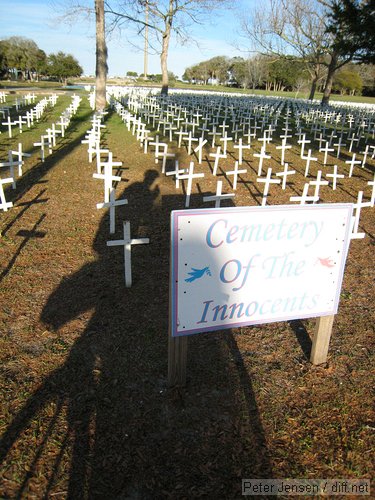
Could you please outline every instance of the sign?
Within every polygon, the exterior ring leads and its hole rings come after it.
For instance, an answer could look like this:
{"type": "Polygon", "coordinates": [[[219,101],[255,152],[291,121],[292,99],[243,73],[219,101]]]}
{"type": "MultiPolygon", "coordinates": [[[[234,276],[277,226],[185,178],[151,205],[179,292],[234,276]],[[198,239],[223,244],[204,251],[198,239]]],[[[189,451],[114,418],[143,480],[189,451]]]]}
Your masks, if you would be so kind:
{"type": "Polygon", "coordinates": [[[337,311],[341,287],[350,238],[353,204],[321,204],[320,205],[248,207],[238,207],[176,211],[171,214],[171,335],[175,337],[216,330],[270,322],[334,315],[337,311]]]}

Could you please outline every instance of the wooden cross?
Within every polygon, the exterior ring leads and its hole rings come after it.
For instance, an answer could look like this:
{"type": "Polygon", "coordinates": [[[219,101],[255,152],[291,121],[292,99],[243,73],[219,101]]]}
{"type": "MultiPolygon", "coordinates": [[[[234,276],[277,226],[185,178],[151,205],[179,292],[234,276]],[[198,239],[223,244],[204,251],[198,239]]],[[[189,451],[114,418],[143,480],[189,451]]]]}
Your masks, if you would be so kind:
{"type": "Polygon", "coordinates": [[[313,161],[317,161],[317,159],[316,157],[312,157],[311,154],[312,150],[310,148],[308,151],[308,155],[302,159],[306,160],[305,172],[304,176],[307,177],[309,174],[310,162],[313,161]]]}
{"type": "Polygon", "coordinates": [[[217,180],[217,185],[216,194],[214,195],[207,196],[203,197],[203,202],[206,202],[215,201],[215,208],[219,208],[222,200],[236,197],[234,193],[226,194],[222,194],[222,182],[220,179],[218,182],[217,180]]]}
{"type": "Polygon", "coordinates": [[[272,179],[272,167],[268,167],[267,174],[265,178],[259,177],[257,178],[257,182],[264,183],[264,188],[262,202],[262,206],[266,206],[267,197],[269,190],[270,185],[273,184],[278,184],[282,181],[279,179],[272,179]]]}
{"type": "Polygon", "coordinates": [[[158,154],[158,161],[162,156],[162,173],[165,173],[166,166],[166,162],[168,158],[171,159],[175,158],[175,154],[173,153],[168,153],[168,145],[166,145],[163,152],[158,154]]]}
{"type": "Polygon", "coordinates": [[[241,165],[242,165],[243,159],[243,150],[248,149],[250,149],[250,145],[249,144],[245,145],[243,145],[243,142],[241,137],[238,142],[238,146],[236,143],[233,147],[234,149],[238,149],[239,155],[238,164],[241,165]]]}
{"type": "Polygon", "coordinates": [[[359,165],[362,163],[361,160],[356,160],[356,155],[357,154],[353,153],[352,159],[347,161],[345,161],[345,163],[350,165],[349,177],[351,178],[353,173],[353,170],[355,165],[359,165]]]}
{"type": "Polygon", "coordinates": [[[320,198],[313,196],[308,196],[308,192],[310,184],[309,183],[305,183],[303,191],[302,196],[294,196],[290,197],[290,201],[299,201],[301,205],[303,205],[310,201],[313,202],[319,201],[317,200],[320,198]]]}
{"type": "Polygon", "coordinates": [[[227,158],[227,155],[225,154],[221,154],[221,146],[218,146],[217,149],[216,153],[211,153],[208,155],[216,159],[215,160],[213,170],[213,175],[216,176],[217,172],[217,170],[220,158],[227,158]]]}
{"type": "Polygon", "coordinates": [[[257,175],[259,176],[262,174],[263,160],[266,159],[270,159],[271,157],[271,156],[266,154],[265,150],[265,146],[262,146],[261,151],[258,155],[258,153],[254,153],[253,156],[259,158],[258,173],[257,175]]]}
{"type": "Polygon", "coordinates": [[[227,176],[229,175],[233,175],[233,190],[236,190],[237,184],[237,179],[239,174],[243,174],[247,173],[247,169],[238,170],[239,162],[240,161],[235,161],[235,165],[234,170],[226,172],[225,175],[227,176]]]}
{"type": "Polygon", "coordinates": [[[327,161],[328,155],[329,152],[333,152],[334,150],[334,148],[329,148],[329,143],[330,142],[326,141],[326,144],[324,148],[320,148],[319,151],[320,152],[324,152],[324,156],[323,165],[326,165],[327,161]]]}
{"type": "Polygon", "coordinates": [[[181,148],[182,142],[183,137],[187,137],[188,135],[189,134],[181,129],[177,132],[175,132],[175,136],[176,135],[179,137],[178,142],[178,148],[181,148]]]}
{"type": "Polygon", "coordinates": [[[292,175],[296,173],[296,170],[288,170],[289,165],[286,161],[284,164],[284,170],[281,172],[277,172],[275,175],[279,177],[282,177],[282,189],[285,190],[286,188],[287,176],[292,175]]]}
{"type": "Polygon", "coordinates": [[[309,185],[315,186],[314,194],[313,196],[318,198],[319,201],[319,194],[320,186],[326,185],[330,184],[328,183],[330,182],[321,180],[322,172],[320,169],[317,173],[317,177],[316,180],[312,181],[310,181],[309,185]]]}
{"type": "Polygon", "coordinates": [[[14,206],[12,202],[7,202],[5,196],[3,185],[9,183],[13,183],[14,179],[12,177],[8,178],[0,179],[0,208],[6,211],[10,208],[14,206]]]}
{"type": "Polygon", "coordinates": [[[124,257],[125,279],[125,284],[127,288],[132,286],[131,258],[131,246],[141,244],[148,244],[150,240],[148,238],[132,239],[130,232],[130,222],[126,220],[123,224],[123,230],[124,236],[123,240],[117,240],[107,241],[107,246],[124,246],[124,257]]]}
{"type": "Polygon", "coordinates": [[[355,210],[355,214],[352,218],[352,233],[350,237],[352,239],[362,239],[367,235],[364,233],[358,233],[360,216],[361,209],[367,207],[372,207],[371,202],[362,202],[363,196],[363,191],[359,191],[358,194],[357,203],[352,206],[355,210]]]}
{"type": "Polygon", "coordinates": [[[117,200],[116,202],[115,195],[115,189],[110,187],[109,202],[105,203],[99,203],[96,205],[97,209],[105,208],[109,208],[110,220],[110,234],[114,234],[115,232],[115,208],[116,206],[120,206],[128,204],[128,200],[127,199],[117,200]]]}
{"type": "Polygon", "coordinates": [[[188,180],[186,191],[185,209],[186,208],[188,208],[190,204],[190,199],[193,179],[200,178],[204,177],[204,173],[200,173],[196,174],[194,172],[194,162],[190,162],[189,169],[188,173],[183,175],[179,175],[179,179],[182,180],[188,180]]]}
{"type": "Polygon", "coordinates": [[[338,174],[338,167],[339,166],[335,165],[333,167],[333,173],[329,174],[331,173],[326,174],[326,177],[332,178],[332,189],[335,190],[336,190],[337,183],[337,179],[346,177],[342,174],[338,174]]]}

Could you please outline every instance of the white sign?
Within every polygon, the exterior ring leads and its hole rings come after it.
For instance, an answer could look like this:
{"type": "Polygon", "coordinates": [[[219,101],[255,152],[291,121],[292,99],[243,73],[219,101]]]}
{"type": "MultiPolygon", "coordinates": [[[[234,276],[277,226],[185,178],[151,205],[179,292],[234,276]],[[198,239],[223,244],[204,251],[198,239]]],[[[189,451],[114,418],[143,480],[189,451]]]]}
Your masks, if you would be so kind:
{"type": "Polygon", "coordinates": [[[238,207],[175,211],[171,215],[172,261],[171,284],[172,288],[171,319],[173,336],[187,335],[206,331],[301,318],[334,315],[337,311],[346,258],[350,239],[353,204],[322,204],[298,206],[238,207]]]}

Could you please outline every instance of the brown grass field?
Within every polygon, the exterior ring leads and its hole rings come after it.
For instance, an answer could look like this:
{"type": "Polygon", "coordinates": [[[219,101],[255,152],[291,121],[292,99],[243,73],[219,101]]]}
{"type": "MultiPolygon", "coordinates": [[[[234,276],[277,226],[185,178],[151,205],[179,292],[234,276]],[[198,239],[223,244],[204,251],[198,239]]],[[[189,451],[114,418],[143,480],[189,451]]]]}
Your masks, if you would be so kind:
{"type": "MultiPolygon", "coordinates": [[[[338,313],[334,323],[327,364],[315,366],[308,362],[315,319],[267,324],[192,336],[188,340],[187,387],[168,389],[167,373],[170,210],[184,208],[184,189],[176,190],[172,177],[164,177],[152,153],[145,154],[115,112],[108,112],[101,144],[113,152],[114,160],[124,162],[117,172],[123,178],[116,188],[116,198],[126,197],[130,204],[117,209],[116,234],[110,237],[107,210],[97,210],[95,204],[103,201],[103,182],[92,178],[96,163],[88,163],[87,146],[80,144],[91,124],[92,112],[85,97],[66,134],[43,164],[33,143],[70,103],[70,96],[62,93],[55,108],[48,110],[38,124],[11,139],[3,126],[0,138],[0,161],[6,161],[8,150],[22,141],[24,151],[32,152],[14,191],[7,185],[6,196],[15,206],[0,215],[0,376],[1,397],[0,420],[0,498],[144,499],[241,498],[241,478],[373,478],[374,426],[373,402],[374,262],[375,221],[373,208],[362,209],[360,227],[367,237],[351,241],[338,313]],[[150,244],[132,248],[133,287],[124,288],[123,250],[105,246],[108,239],[121,239],[123,219],[131,222],[133,237],[150,237],[150,244]]],[[[325,185],[321,190],[321,202],[355,202],[360,189],[367,201],[372,191],[366,183],[374,178],[375,163],[369,159],[366,168],[355,167],[353,177],[342,179],[336,191],[325,185]]],[[[258,161],[253,158],[254,148],[245,157],[248,174],[241,177],[234,202],[236,206],[259,205],[262,196],[255,181],[258,161]]],[[[272,186],[267,204],[284,204],[304,187],[304,165],[295,149],[286,153],[290,164],[297,172],[287,190],[272,186]]],[[[206,150],[206,161],[195,169],[207,175],[194,185],[191,207],[202,207],[202,195],[215,193],[216,180],[211,174],[206,150]]],[[[224,192],[232,192],[224,173],[235,163],[230,153],[217,178],[224,180],[224,192]]],[[[272,158],[267,165],[279,171],[280,152],[270,145],[272,158]]],[[[181,165],[188,166],[187,152],[172,145],[181,165]]],[[[319,163],[310,169],[313,178],[323,158],[319,152],[319,163]]],[[[347,172],[343,162],[351,156],[345,152],[338,164],[347,172]]],[[[330,156],[326,173],[336,160],[330,156]]]]}

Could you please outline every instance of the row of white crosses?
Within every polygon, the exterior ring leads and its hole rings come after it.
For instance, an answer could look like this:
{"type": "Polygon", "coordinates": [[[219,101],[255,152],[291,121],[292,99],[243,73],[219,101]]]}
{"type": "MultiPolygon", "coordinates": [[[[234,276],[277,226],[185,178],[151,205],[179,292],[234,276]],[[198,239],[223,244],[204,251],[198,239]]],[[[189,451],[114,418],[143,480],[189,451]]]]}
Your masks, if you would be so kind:
{"type": "Polygon", "coordinates": [[[44,134],[41,135],[39,142],[33,143],[34,147],[40,147],[40,153],[41,161],[44,162],[46,154],[46,147],[49,155],[53,153],[53,149],[56,145],[56,141],[58,136],[64,137],[66,129],[69,125],[72,118],[76,113],[78,109],[81,102],[81,98],[76,95],[72,95],[72,101],[66,109],[62,112],[60,116],[56,122],[52,123],[51,127],[47,128],[44,134]]]}
{"type": "MultiPolygon", "coordinates": [[[[192,143],[195,139],[198,144],[194,151],[198,153],[198,163],[202,162],[202,150],[207,140],[204,136],[206,131],[213,137],[212,146],[217,142],[221,142],[215,153],[209,153],[215,160],[212,174],[216,175],[220,159],[227,157],[226,150],[228,141],[232,139],[226,130],[229,126],[225,120],[219,126],[214,116],[207,120],[208,110],[201,105],[201,100],[194,97],[194,113],[179,106],[180,99],[164,99],[142,95],[138,99],[133,91],[131,98],[121,99],[134,111],[141,110],[141,116],[160,130],[158,122],[162,121],[164,130],[168,128],[167,124],[169,119],[170,130],[176,122],[180,127],[175,133],[178,138],[178,146],[181,146],[183,136],[189,154],[193,153],[192,143]],[[200,130],[203,134],[199,137],[193,137],[192,130],[200,130]],[[185,129],[181,127],[185,123],[185,129]],[[190,127],[188,131],[187,123],[190,127]]],[[[255,112],[255,117],[252,131],[251,120],[240,104],[239,110],[235,111],[233,105],[231,109],[232,116],[238,117],[229,121],[232,123],[231,136],[235,136],[242,127],[248,143],[245,147],[249,146],[252,138],[256,139],[258,129],[263,136],[257,140],[262,142],[261,152],[252,155],[259,158],[257,182],[264,183],[262,206],[266,203],[267,197],[271,184],[281,184],[285,190],[288,177],[295,174],[296,170],[289,170],[285,157],[286,151],[293,147],[286,142],[293,130],[288,122],[292,112],[288,105],[285,114],[284,135],[280,136],[281,145],[276,148],[282,151],[280,163],[284,170],[275,174],[282,179],[272,178],[272,169],[268,168],[266,177],[262,177],[263,161],[270,159],[270,155],[266,153],[266,146],[272,139],[272,135],[283,108],[279,101],[278,106],[272,107],[268,118],[264,116],[267,108],[262,109],[263,117],[255,112]],[[235,125],[237,118],[240,125],[235,125]]],[[[322,178],[322,171],[318,169],[317,178],[305,184],[302,196],[291,197],[290,201],[303,203],[319,201],[319,187],[328,185],[328,181],[322,178]],[[314,193],[310,196],[309,191],[310,186],[314,189],[314,193]]],[[[301,157],[306,161],[305,176],[308,177],[311,162],[318,161],[317,157],[312,156],[312,148],[305,155],[305,146],[312,142],[307,139],[308,131],[304,131],[301,124],[303,120],[298,104],[292,108],[301,115],[296,118],[298,142],[301,146],[301,157]]],[[[167,173],[176,176],[176,187],[181,179],[187,179],[186,200],[185,206],[189,206],[191,180],[203,175],[194,172],[194,165],[191,161],[188,173],[181,174],[177,164],[175,170],[167,173]]],[[[233,171],[227,172],[225,176],[234,175],[233,187],[237,184],[238,164],[242,163],[244,145],[242,140],[232,148],[238,150],[238,160],[233,171]]],[[[320,135],[320,151],[323,155],[323,166],[327,166],[328,154],[333,151],[329,144],[335,137],[331,132],[330,140],[326,140],[320,135]]],[[[364,158],[360,161],[354,157],[346,163],[350,166],[349,177],[352,176],[354,165],[364,167],[371,148],[375,149],[373,145],[367,144],[364,153],[364,158]]],[[[318,119],[327,122],[333,119],[331,115],[313,110],[312,118],[309,122],[309,114],[305,121],[312,130],[318,119]]],[[[345,178],[334,164],[332,173],[327,173],[326,178],[332,178],[332,188],[336,189],[338,179],[345,178]]],[[[137,115],[132,115],[122,106],[122,113],[136,124],[138,119],[137,115]]],[[[221,195],[222,186],[218,184],[216,195],[209,200],[217,202],[221,195]]],[[[367,120],[367,129],[372,126],[370,120],[367,120]]],[[[211,96],[210,110],[214,109],[211,96]]],[[[358,201],[356,205],[367,206],[358,201]]],[[[340,117],[341,122],[345,127],[345,121],[340,117]]],[[[158,136],[157,144],[161,143],[158,136]]],[[[229,115],[227,110],[225,117],[229,115]]]]}
{"type": "Polygon", "coordinates": [[[23,126],[26,125],[29,129],[34,123],[34,121],[39,121],[47,107],[55,106],[58,98],[57,94],[53,94],[48,97],[45,97],[40,101],[32,108],[24,114],[17,117],[17,119],[12,120],[9,113],[6,121],[2,122],[3,126],[7,127],[8,134],[9,138],[13,138],[13,126],[18,126],[19,133],[22,134],[23,130],[23,126]]]}
{"type": "MultiPolygon", "coordinates": [[[[109,233],[114,234],[116,229],[114,224],[116,219],[115,214],[116,207],[127,205],[128,199],[116,199],[115,188],[112,183],[122,181],[121,176],[113,175],[113,168],[122,166],[122,162],[114,162],[112,152],[101,147],[101,130],[106,127],[102,122],[105,116],[106,112],[96,112],[93,117],[91,129],[87,133],[85,139],[81,142],[88,145],[88,150],[89,162],[91,163],[95,154],[97,168],[92,178],[104,181],[104,201],[96,205],[97,209],[109,208],[109,216],[110,224],[109,233]],[[103,159],[103,155],[106,155],[106,160],[103,159]]],[[[119,240],[111,240],[107,241],[107,246],[123,246],[124,252],[124,265],[125,287],[132,287],[131,246],[135,245],[149,243],[149,238],[131,238],[130,221],[123,221],[123,239],[119,240]]]]}
{"type": "MultiPolygon", "coordinates": [[[[8,117],[14,110],[17,112],[22,108],[29,105],[34,103],[36,98],[35,94],[29,93],[21,97],[16,97],[14,104],[1,105],[0,110],[0,114],[2,118],[8,117]]],[[[9,95],[4,92],[0,93],[0,104],[6,104],[6,97],[9,95]]]]}
{"type": "MultiPolygon", "coordinates": [[[[5,197],[4,186],[6,184],[12,184],[12,188],[16,190],[16,176],[21,177],[23,173],[22,168],[24,164],[24,159],[31,156],[31,154],[23,152],[22,147],[22,143],[18,143],[18,148],[15,150],[8,150],[8,161],[0,162],[0,169],[3,168],[9,170],[9,175],[4,178],[0,178],[0,208],[5,211],[6,211],[13,206],[12,202],[7,202],[5,197]]],[[[44,161],[44,148],[47,144],[50,153],[56,144],[56,136],[60,135],[64,137],[65,130],[69,123],[70,119],[76,112],[80,103],[81,98],[73,95],[72,102],[62,114],[57,124],[61,126],[59,130],[54,123],[46,132],[46,135],[42,135],[40,143],[34,143],[34,146],[41,146],[41,153],[42,161],[44,161]]],[[[38,113],[38,119],[40,119],[40,117],[38,113]]]]}

